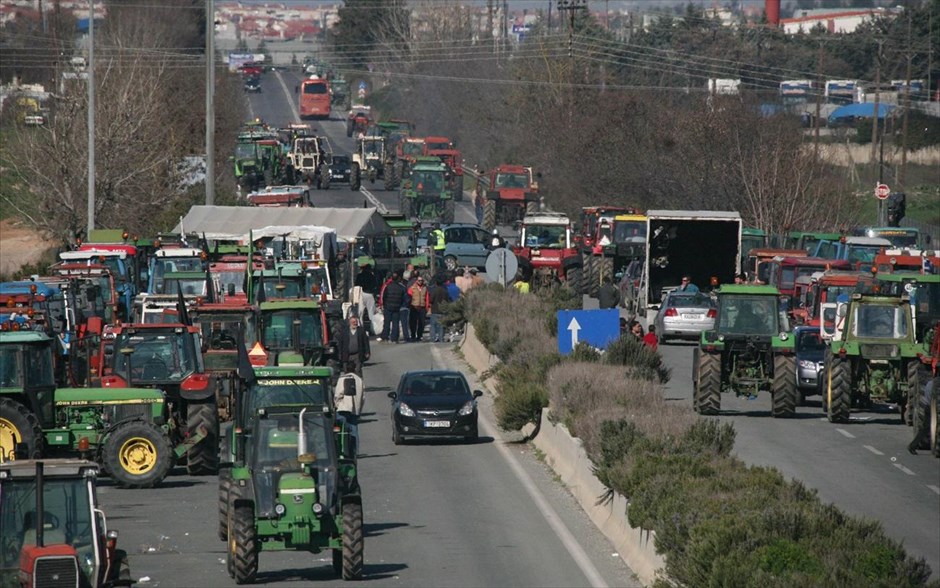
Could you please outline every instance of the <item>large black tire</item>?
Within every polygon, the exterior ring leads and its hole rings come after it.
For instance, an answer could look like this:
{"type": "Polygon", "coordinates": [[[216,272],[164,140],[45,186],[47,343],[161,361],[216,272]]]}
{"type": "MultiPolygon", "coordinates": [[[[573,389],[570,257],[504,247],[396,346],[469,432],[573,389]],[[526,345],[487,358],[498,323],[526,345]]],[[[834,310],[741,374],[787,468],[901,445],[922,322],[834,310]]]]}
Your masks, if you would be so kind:
{"type": "Polygon", "coordinates": [[[383,187],[385,191],[391,191],[395,189],[395,180],[394,169],[390,166],[386,168],[387,172],[383,174],[383,187]]]}
{"type": "Polygon", "coordinates": [[[150,488],[161,482],[168,474],[173,464],[173,452],[169,439],[162,429],[152,423],[141,421],[133,421],[121,425],[106,437],[102,453],[102,459],[105,468],[118,486],[126,488],[150,488]]]}
{"type": "Polygon", "coordinates": [[[937,414],[940,409],[940,379],[935,377],[931,389],[931,393],[929,398],[928,421],[928,438],[932,454],[936,457],[940,458],[940,415],[937,414]]]}
{"type": "Polygon", "coordinates": [[[114,553],[114,560],[117,561],[117,580],[123,585],[131,585],[131,573],[129,563],[129,559],[126,551],[118,549],[114,553]]]}
{"type": "Polygon", "coordinates": [[[799,403],[800,397],[796,382],[796,373],[795,356],[779,355],[774,355],[774,369],[772,387],[772,415],[776,418],[789,418],[794,416],[796,412],[796,407],[799,403]]]}
{"type": "Polygon", "coordinates": [[[444,266],[447,270],[452,272],[456,270],[458,266],[458,259],[452,255],[448,255],[443,258],[444,266]]]}
{"type": "Polygon", "coordinates": [[[457,178],[455,185],[454,195],[453,197],[455,201],[460,202],[464,201],[464,176],[460,174],[457,178]]]}
{"type": "Polygon", "coordinates": [[[825,388],[823,392],[823,404],[829,421],[833,423],[849,422],[851,409],[851,375],[849,362],[831,353],[827,353],[825,366],[826,372],[825,388]]]}
{"type": "Polygon", "coordinates": [[[228,550],[228,557],[230,569],[237,584],[248,584],[254,582],[257,574],[258,566],[258,549],[253,507],[249,504],[232,506],[232,516],[228,550]]]}
{"type": "Polygon", "coordinates": [[[720,397],[721,383],[721,354],[706,352],[696,347],[698,358],[696,376],[693,386],[693,407],[699,414],[708,416],[717,415],[720,410],[721,401],[720,397]]]}
{"type": "Polygon", "coordinates": [[[357,191],[361,188],[361,173],[360,166],[355,162],[351,164],[350,177],[350,186],[352,190],[357,191]]]}
{"type": "Polygon", "coordinates": [[[204,402],[189,402],[187,406],[187,431],[189,435],[195,435],[202,426],[206,431],[206,437],[190,448],[187,454],[187,473],[191,475],[214,475],[218,472],[219,464],[219,422],[217,408],[213,397],[204,402]]]}
{"type": "Polygon", "coordinates": [[[402,444],[403,439],[399,430],[397,426],[393,424],[392,436],[393,444],[397,446],[402,444]]]}
{"type": "Polygon", "coordinates": [[[569,266],[565,274],[566,281],[565,282],[568,288],[574,293],[580,295],[583,291],[582,279],[583,275],[582,266],[569,266]]]}
{"type": "Polygon", "coordinates": [[[342,578],[346,581],[362,579],[364,560],[364,542],[362,505],[350,502],[343,505],[342,511],[343,521],[342,578]]]}
{"type": "Polygon", "coordinates": [[[455,214],[455,203],[453,199],[449,199],[444,202],[444,206],[442,216],[442,224],[451,224],[454,222],[455,214]]]}
{"type": "Polygon", "coordinates": [[[540,205],[538,201],[527,201],[525,205],[525,214],[530,215],[538,213],[540,209],[540,205]]]}
{"type": "Polygon", "coordinates": [[[597,280],[594,277],[594,272],[593,255],[588,252],[586,253],[582,253],[582,289],[581,293],[589,295],[591,294],[591,284],[597,280]]]}
{"type": "Polygon", "coordinates": [[[483,206],[483,226],[486,231],[491,232],[496,226],[496,202],[491,199],[487,199],[483,206]]]}
{"type": "Polygon", "coordinates": [[[16,459],[15,452],[18,445],[25,448],[24,458],[29,459],[37,459],[41,457],[43,436],[41,426],[37,417],[23,405],[16,401],[9,398],[0,397],[0,461],[16,459]]]}
{"type": "Polygon", "coordinates": [[[230,492],[232,485],[231,471],[230,468],[222,468],[219,472],[218,497],[218,515],[219,519],[218,532],[219,539],[223,541],[227,540],[229,529],[228,530],[230,492]]]}
{"type": "Polygon", "coordinates": [[[921,372],[923,368],[923,364],[917,359],[908,360],[906,377],[907,387],[907,394],[902,400],[902,404],[900,407],[901,415],[906,425],[915,425],[915,412],[920,404],[920,399],[922,394],[921,377],[921,372]]]}
{"type": "Polygon", "coordinates": [[[318,183],[320,189],[327,190],[330,188],[330,181],[331,179],[329,166],[325,162],[320,166],[319,175],[320,179],[318,183]]]}
{"type": "Polygon", "coordinates": [[[412,199],[408,197],[402,196],[400,204],[400,213],[407,221],[414,217],[413,203],[412,199]]]}

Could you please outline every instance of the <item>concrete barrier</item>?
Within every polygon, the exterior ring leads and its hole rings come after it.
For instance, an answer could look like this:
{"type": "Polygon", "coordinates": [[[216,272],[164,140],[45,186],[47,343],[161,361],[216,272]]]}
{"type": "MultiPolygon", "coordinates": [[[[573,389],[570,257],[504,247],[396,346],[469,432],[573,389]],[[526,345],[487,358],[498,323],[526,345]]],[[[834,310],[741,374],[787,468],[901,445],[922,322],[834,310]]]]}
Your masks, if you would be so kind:
{"type": "MultiPolygon", "coordinates": [[[[608,491],[594,474],[592,464],[583,447],[581,440],[572,436],[563,424],[553,424],[548,417],[551,408],[542,410],[540,430],[531,443],[543,453],[547,464],[552,468],[572,494],[595,525],[611,542],[619,555],[644,585],[652,585],[657,571],[665,566],[664,558],[654,551],[654,532],[631,527],[627,518],[628,500],[619,493],[615,493],[609,502],[597,505],[598,499],[608,491]]],[[[460,344],[464,359],[479,375],[498,365],[499,360],[488,351],[476,337],[472,325],[468,324],[464,337],[460,344]]],[[[488,388],[495,393],[495,383],[491,377],[486,383],[488,388]]]]}

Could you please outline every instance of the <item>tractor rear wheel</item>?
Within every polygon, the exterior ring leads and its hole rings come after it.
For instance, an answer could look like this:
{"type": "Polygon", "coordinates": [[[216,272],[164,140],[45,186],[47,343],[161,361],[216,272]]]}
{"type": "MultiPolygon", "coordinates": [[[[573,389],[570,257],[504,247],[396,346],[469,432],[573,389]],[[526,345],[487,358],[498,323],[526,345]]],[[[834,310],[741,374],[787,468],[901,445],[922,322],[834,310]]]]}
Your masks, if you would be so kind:
{"type": "Polygon", "coordinates": [[[187,407],[187,433],[189,437],[195,435],[204,427],[206,436],[187,451],[187,473],[191,475],[216,475],[219,465],[219,422],[217,408],[213,397],[204,402],[188,402],[187,407]]]}
{"type": "Polygon", "coordinates": [[[392,191],[395,187],[395,172],[393,167],[390,166],[385,169],[389,170],[384,174],[384,191],[392,191]]]}
{"type": "Polygon", "coordinates": [[[454,195],[453,197],[455,201],[460,202],[464,201],[464,176],[460,175],[457,178],[454,191],[454,195]]]}
{"type": "Polygon", "coordinates": [[[132,421],[120,426],[109,434],[105,440],[102,455],[105,469],[120,487],[131,488],[147,488],[155,486],[166,477],[173,465],[173,451],[169,440],[164,431],[152,423],[140,421],[132,421]]]}
{"type": "Polygon", "coordinates": [[[361,171],[358,163],[353,162],[351,166],[350,173],[350,188],[355,191],[359,190],[361,186],[361,171]]]}
{"type": "Polygon", "coordinates": [[[319,182],[320,186],[319,187],[324,190],[328,190],[330,187],[330,182],[331,178],[329,164],[323,163],[320,168],[320,172],[319,174],[320,178],[319,182]]]}
{"type": "Polygon", "coordinates": [[[228,558],[230,566],[237,584],[246,584],[255,582],[258,566],[258,550],[253,506],[249,505],[235,505],[233,509],[233,515],[229,538],[228,558]]]}
{"type": "Polygon", "coordinates": [[[486,231],[491,232],[496,226],[496,201],[488,199],[484,202],[483,209],[483,226],[486,231]]]}
{"type": "Polygon", "coordinates": [[[225,541],[228,537],[228,521],[229,515],[228,511],[230,491],[233,483],[230,468],[222,468],[219,472],[218,497],[218,515],[219,519],[218,534],[220,540],[225,541]]]}
{"type": "Polygon", "coordinates": [[[400,213],[406,220],[410,220],[414,215],[413,205],[412,199],[406,196],[403,196],[400,203],[400,213]]]}
{"type": "Polygon", "coordinates": [[[721,401],[720,397],[721,377],[721,359],[719,354],[706,352],[697,347],[693,352],[698,356],[696,376],[693,386],[693,407],[701,415],[711,416],[719,414],[721,401]]]}
{"type": "Polygon", "coordinates": [[[360,580],[362,576],[364,560],[363,514],[361,504],[349,502],[343,505],[342,510],[343,523],[342,576],[343,580],[360,580]]]}
{"type": "Polygon", "coordinates": [[[525,215],[533,215],[538,213],[540,209],[539,201],[527,201],[525,205],[525,215]]]}
{"type": "Polygon", "coordinates": [[[831,353],[827,353],[826,360],[826,388],[824,392],[823,404],[826,410],[828,420],[833,423],[842,423],[849,421],[851,408],[851,378],[849,362],[831,353]]]}
{"type": "Polygon", "coordinates": [[[931,450],[934,456],[940,458],[940,422],[938,422],[938,409],[940,409],[940,379],[935,377],[931,386],[931,391],[929,399],[928,422],[928,438],[931,450]]]}
{"type": "Polygon", "coordinates": [[[796,375],[795,356],[774,355],[774,369],[772,387],[772,415],[776,418],[788,418],[794,416],[799,402],[799,394],[796,384],[796,375]]]}
{"type": "Polygon", "coordinates": [[[0,458],[7,460],[15,459],[17,446],[25,447],[24,459],[37,459],[41,457],[43,436],[41,427],[37,417],[28,409],[18,402],[9,398],[0,397],[0,458]]]}
{"type": "Polygon", "coordinates": [[[455,203],[453,199],[447,199],[444,203],[442,218],[442,224],[451,224],[454,222],[455,214],[455,203]]]}
{"type": "Polygon", "coordinates": [[[582,266],[569,266],[565,273],[566,284],[570,291],[578,295],[581,295],[583,286],[582,285],[582,266]]]}
{"type": "Polygon", "coordinates": [[[906,378],[907,386],[907,392],[906,397],[902,399],[901,414],[905,424],[916,426],[914,414],[920,404],[922,392],[921,378],[922,364],[918,359],[913,359],[908,361],[906,378]]]}

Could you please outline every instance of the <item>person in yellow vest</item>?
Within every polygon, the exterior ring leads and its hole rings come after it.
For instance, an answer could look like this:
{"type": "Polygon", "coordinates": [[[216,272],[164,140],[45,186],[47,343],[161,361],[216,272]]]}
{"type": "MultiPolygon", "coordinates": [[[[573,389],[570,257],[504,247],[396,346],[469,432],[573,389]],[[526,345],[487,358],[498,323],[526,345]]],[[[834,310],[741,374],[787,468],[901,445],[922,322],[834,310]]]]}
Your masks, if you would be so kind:
{"type": "Polygon", "coordinates": [[[530,291],[530,285],[528,280],[523,276],[519,276],[513,284],[513,287],[519,292],[523,294],[528,294],[530,291]]]}
{"type": "Polygon", "coordinates": [[[446,248],[446,244],[444,232],[440,227],[440,223],[434,223],[431,233],[434,242],[433,249],[437,251],[443,252],[446,248]]]}

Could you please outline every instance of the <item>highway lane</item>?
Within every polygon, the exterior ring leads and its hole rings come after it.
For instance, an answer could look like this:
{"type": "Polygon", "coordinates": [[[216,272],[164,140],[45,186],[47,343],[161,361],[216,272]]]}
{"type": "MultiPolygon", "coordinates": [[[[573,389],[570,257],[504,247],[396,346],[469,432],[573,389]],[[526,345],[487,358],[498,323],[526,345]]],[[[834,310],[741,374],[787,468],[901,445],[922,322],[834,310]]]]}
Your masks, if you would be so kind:
{"type": "MultiPolygon", "coordinates": [[[[934,578],[940,577],[940,461],[924,451],[915,456],[909,454],[906,448],[911,438],[911,428],[901,424],[897,411],[854,412],[849,424],[831,424],[825,419],[818,397],[808,397],[808,406],[798,408],[796,419],[772,419],[770,396],[765,394],[751,400],[723,394],[720,420],[733,423],[737,432],[735,453],[748,464],[777,467],[786,477],[801,480],[809,487],[816,489],[822,501],[834,503],[847,513],[880,521],[889,536],[903,542],[909,553],[926,558],[934,573],[934,578]]],[[[691,406],[692,388],[691,368],[693,343],[677,343],[660,347],[667,364],[672,369],[672,378],[666,390],[668,398],[691,406]]]]}
{"type": "MultiPolygon", "coordinates": [[[[404,345],[376,344],[364,374],[367,386],[361,434],[360,472],[365,512],[365,582],[380,586],[636,586],[632,574],[580,510],[528,448],[508,444],[502,452],[503,440],[484,437],[476,444],[436,441],[394,446],[391,440],[390,405],[387,395],[405,370],[462,365],[446,344],[417,343],[404,345]],[[518,478],[504,453],[509,453],[571,535],[576,546],[587,558],[579,564],[552,526],[518,478]]],[[[111,527],[120,530],[120,545],[129,551],[133,577],[148,577],[150,586],[234,586],[225,569],[225,544],[216,537],[216,480],[212,477],[190,477],[179,469],[158,488],[150,490],[118,490],[102,479],[100,496],[111,527]]],[[[343,585],[332,573],[329,555],[297,552],[261,553],[259,583],[293,582],[343,585]]],[[[482,411],[491,415],[489,395],[481,401],[482,411]]]]}

